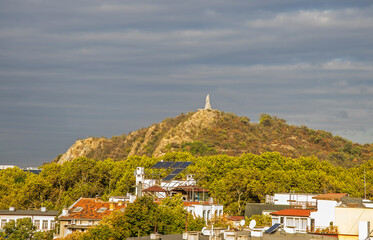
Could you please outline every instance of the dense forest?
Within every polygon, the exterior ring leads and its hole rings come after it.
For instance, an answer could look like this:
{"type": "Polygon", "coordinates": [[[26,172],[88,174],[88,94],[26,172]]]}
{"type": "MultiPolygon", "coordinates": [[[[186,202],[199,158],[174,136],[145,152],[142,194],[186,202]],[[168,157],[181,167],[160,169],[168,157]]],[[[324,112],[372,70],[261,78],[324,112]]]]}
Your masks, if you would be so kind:
{"type": "MultiPolygon", "coordinates": [[[[99,196],[105,200],[110,196],[123,195],[134,190],[135,179],[133,174],[136,167],[145,167],[147,175],[152,176],[151,166],[161,159],[165,161],[190,161],[194,163],[187,169],[189,173],[194,174],[199,186],[207,189],[215,201],[225,206],[225,212],[234,215],[243,215],[246,202],[264,202],[266,194],[272,194],[276,192],[286,192],[290,191],[312,193],[335,192],[343,192],[348,193],[353,197],[364,197],[364,171],[366,172],[367,192],[367,198],[373,198],[373,159],[369,160],[358,166],[348,168],[338,167],[324,160],[320,160],[314,156],[294,158],[285,157],[276,152],[267,152],[260,155],[250,154],[244,154],[240,156],[217,155],[198,157],[187,152],[167,153],[161,158],[142,156],[133,156],[121,161],[117,161],[110,159],[99,161],[83,157],[63,164],[59,164],[54,162],[43,165],[41,173],[37,175],[23,171],[17,168],[0,170],[0,209],[5,209],[11,206],[21,209],[31,209],[45,206],[49,209],[61,210],[64,206],[68,206],[81,197],[94,197],[99,196]]],[[[180,173],[179,178],[185,177],[180,173]]]]}

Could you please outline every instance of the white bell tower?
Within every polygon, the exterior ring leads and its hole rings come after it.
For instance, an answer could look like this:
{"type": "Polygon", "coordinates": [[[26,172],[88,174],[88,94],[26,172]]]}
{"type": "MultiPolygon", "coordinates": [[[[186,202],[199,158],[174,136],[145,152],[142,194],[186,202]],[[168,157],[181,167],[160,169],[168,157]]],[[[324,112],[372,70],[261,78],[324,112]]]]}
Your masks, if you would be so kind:
{"type": "Polygon", "coordinates": [[[145,178],[145,174],[144,167],[137,167],[135,171],[136,183],[136,196],[141,197],[142,195],[142,186],[144,182],[145,178]]]}

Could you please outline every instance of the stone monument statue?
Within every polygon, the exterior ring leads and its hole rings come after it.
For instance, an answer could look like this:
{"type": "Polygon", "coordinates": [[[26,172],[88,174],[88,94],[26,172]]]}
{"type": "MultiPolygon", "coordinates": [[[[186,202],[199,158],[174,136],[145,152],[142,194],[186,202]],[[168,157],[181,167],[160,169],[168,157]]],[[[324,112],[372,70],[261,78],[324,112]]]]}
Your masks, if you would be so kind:
{"type": "Polygon", "coordinates": [[[203,109],[207,110],[211,110],[210,100],[209,97],[209,93],[206,98],[205,108],[203,109]]]}

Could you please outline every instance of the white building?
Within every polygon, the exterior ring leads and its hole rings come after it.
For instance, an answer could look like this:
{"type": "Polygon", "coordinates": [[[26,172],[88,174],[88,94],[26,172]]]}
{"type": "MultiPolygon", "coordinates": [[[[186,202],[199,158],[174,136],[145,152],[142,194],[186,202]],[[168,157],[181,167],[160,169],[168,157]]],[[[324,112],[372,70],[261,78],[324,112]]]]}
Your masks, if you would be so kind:
{"type": "Polygon", "coordinates": [[[335,224],[335,207],[340,206],[342,203],[342,198],[346,197],[348,193],[326,193],[328,194],[324,194],[313,197],[313,198],[317,200],[317,211],[313,212],[312,212],[310,216],[312,220],[311,224],[312,228],[326,228],[335,224]]]}
{"type": "Polygon", "coordinates": [[[312,210],[306,209],[286,209],[279,211],[270,213],[270,214],[272,218],[272,225],[279,223],[283,225],[285,232],[290,233],[295,233],[299,232],[302,233],[306,233],[308,228],[310,227],[311,223],[310,215],[312,210]]]}
{"type": "Polygon", "coordinates": [[[37,230],[43,231],[46,230],[51,230],[55,229],[56,219],[55,219],[57,216],[59,212],[57,211],[49,211],[44,207],[41,208],[41,210],[17,210],[13,207],[11,207],[7,210],[0,210],[0,228],[3,229],[3,228],[7,222],[14,220],[15,222],[17,219],[24,218],[31,218],[32,221],[37,230]]]}
{"type": "Polygon", "coordinates": [[[212,198],[209,197],[208,193],[209,191],[205,189],[197,187],[193,175],[187,175],[186,180],[174,180],[172,179],[167,181],[154,179],[145,179],[145,172],[143,167],[137,167],[135,172],[136,182],[136,196],[142,196],[143,194],[147,194],[158,200],[177,194],[181,194],[184,201],[184,205],[187,211],[197,217],[201,217],[205,219],[205,221],[211,220],[214,216],[218,217],[223,215],[223,205],[221,205],[214,203],[212,198]]]}
{"type": "Polygon", "coordinates": [[[0,165],[0,170],[3,170],[9,168],[13,168],[17,166],[14,165],[0,165]]]}
{"type": "Polygon", "coordinates": [[[295,208],[301,208],[306,209],[315,208],[316,206],[316,201],[313,197],[317,196],[317,194],[299,193],[293,193],[289,192],[291,193],[276,193],[272,196],[267,195],[266,198],[266,203],[268,204],[283,205],[288,205],[295,208]]]}
{"type": "Polygon", "coordinates": [[[187,175],[187,176],[186,180],[174,180],[166,181],[154,179],[145,179],[145,171],[143,167],[137,167],[136,172],[135,170],[136,182],[136,195],[138,196],[142,196],[143,192],[143,190],[150,188],[154,186],[157,186],[163,189],[165,191],[160,191],[154,192],[155,195],[156,193],[158,198],[165,198],[166,196],[166,192],[170,192],[173,189],[178,187],[195,186],[196,186],[196,182],[194,179],[193,175],[187,175]]]}

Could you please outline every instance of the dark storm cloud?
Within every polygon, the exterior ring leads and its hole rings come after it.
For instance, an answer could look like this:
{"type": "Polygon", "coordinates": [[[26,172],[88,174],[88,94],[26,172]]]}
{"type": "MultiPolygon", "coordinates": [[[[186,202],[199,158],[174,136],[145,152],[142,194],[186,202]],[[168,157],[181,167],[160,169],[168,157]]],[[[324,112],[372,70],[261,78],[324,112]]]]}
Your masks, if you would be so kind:
{"type": "Polygon", "coordinates": [[[371,1],[208,1],[189,1],[185,2],[169,1],[109,1],[81,0],[77,1],[17,0],[8,1],[0,0],[0,163],[5,164],[11,162],[22,166],[39,164],[49,161],[67,149],[76,139],[91,136],[106,136],[119,135],[181,113],[201,108],[206,94],[210,92],[213,107],[249,117],[255,122],[260,113],[268,113],[284,118],[291,124],[306,125],[312,128],[327,130],[361,143],[373,142],[371,121],[372,117],[373,91],[373,7],[371,1]]]}

